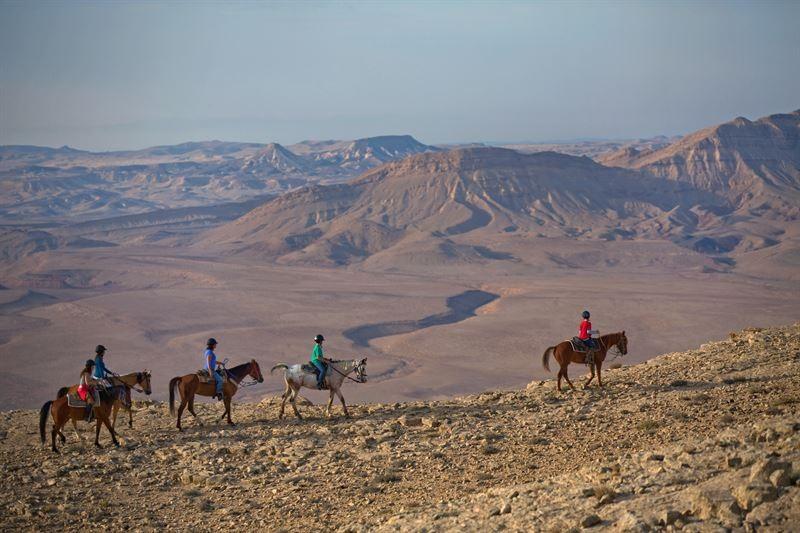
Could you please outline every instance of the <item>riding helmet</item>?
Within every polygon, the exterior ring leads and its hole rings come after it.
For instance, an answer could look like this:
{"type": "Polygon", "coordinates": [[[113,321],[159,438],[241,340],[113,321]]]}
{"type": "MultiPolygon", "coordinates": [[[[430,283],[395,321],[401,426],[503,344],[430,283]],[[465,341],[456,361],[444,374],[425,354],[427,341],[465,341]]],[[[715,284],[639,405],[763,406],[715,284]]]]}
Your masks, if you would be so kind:
{"type": "Polygon", "coordinates": [[[94,361],[90,359],[88,360],[87,360],[85,364],[87,367],[91,367],[95,365],[94,361]]]}
{"type": "Polygon", "coordinates": [[[586,319],[590,318],[590,314],[588,310],[584,310],[582,313],[582,317],[585,319],[586,319]]]}
{"type": "Polygon", "coordinates": [[[324,336],[321,334],[317,334],[314,339],[315,342],[321,342],[325,340],[324,336]]]}
{"type": "Polygon", "coordinates": [[[215,338],[209,338],[207,341],[207,347],[209,347],[217,345],[218,343],[215,338]]]}
{"type": "Polygon", "coordinates": [[[103,354],[107,350],[105,346],[101,345],[97,345],[95,351],[96,354],[103,354]]]}

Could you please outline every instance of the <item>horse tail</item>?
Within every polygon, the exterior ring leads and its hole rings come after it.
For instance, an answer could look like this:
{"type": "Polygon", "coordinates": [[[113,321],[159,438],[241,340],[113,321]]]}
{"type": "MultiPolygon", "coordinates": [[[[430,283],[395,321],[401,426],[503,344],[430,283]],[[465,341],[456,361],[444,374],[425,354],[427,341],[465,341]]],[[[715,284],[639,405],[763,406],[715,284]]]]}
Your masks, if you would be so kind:
{"type": "Polygon", "coordinates": [[[549,361],[550,357],[550,353],[554,351],[556,347],[557,346],[551,346],[547,348],[543,354],[542,358],[542,362],[543,368],[549,372],[550,372],[549,361]]]}
{"type": "Polygon", "coordinates": [[[288,370],[289,366],[287,364],[283,363],[279,363],[277,364],[271,368],[270,373],[271,374],[273,373],[275,369],[281,368],[285,370],[288,370]]]}
{"type": "Polygon", "coordinates": [[[68,393],[69,389],[69,387],[63,387],[61,388],[60,388],[57,394],[57,398],[60,398],[64,396],[68,393]]]}
{"type": "Polygon", "coordinates": [[[182,377],[175,377],[170,380],[169,385],[169,406],[170,414],[174,415],[175,413],[174,400],[175,402],[175,389],[177,385],[181,378],[182,377]]]}
{"type": "Polygon", "coordinates": [[[46,443],[45,442],[45,429],[47,417],[49,413],[51,405],[54,402],[51,400],[45,402],[40,411],[39,424],[40,436],[42,444],[46,443]]]}

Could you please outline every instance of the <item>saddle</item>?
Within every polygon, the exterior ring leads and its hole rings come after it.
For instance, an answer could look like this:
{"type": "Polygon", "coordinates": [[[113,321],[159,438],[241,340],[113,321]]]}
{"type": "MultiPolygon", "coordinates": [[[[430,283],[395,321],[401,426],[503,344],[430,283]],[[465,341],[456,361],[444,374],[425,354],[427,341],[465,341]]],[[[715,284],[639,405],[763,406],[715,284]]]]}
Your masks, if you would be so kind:
{"type": "Polygon", "coordinates": [[[598,351],[596,348],[592,348],[587,345],[584,341],[577,337],[573,337],[569,341],[573,350],[578,353],[582,353],[586,354],[585,359],[586,364],[593,365],[594,363],[594,353],[598,351]]]}
{"type": "Polygon", "coordinates": [[[67,395],[67,402],[69,407],[76,408],[85,408],[89,405],[86,401],[81,400],[77,393],[78,392],[69,392],[67,395]]]}
{"type": "MultiPolygon", "coordinates": [[[[199,369],[196,373],[200,382],[206,384],[211,383],[215,383],[214,377],[212,377],[207,369],[199,369]]],[[[223,383],[228,381],[228,377],[226,369],[220,369],[219,373],[220,373],[223,379],[223,383]]]]}
{"type": "MultiPolygon", "coordinates": [[[[301,364],[301,370],[308,374],[314,375],[317,380],[319,376],[319,371],[317,367],[309,363],[301,364]]],[[[324,385],[323,390],[327,389],[329,386],[329,379],[330,369],[328,364],[328,371],[326,374],[324,381],[324,385]]]]}

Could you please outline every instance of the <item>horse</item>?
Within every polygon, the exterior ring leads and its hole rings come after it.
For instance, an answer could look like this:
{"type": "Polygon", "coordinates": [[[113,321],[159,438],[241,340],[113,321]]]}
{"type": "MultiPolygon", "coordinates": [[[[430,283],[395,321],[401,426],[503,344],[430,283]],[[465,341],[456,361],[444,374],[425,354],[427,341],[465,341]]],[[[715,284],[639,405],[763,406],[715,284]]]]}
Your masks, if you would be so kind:
{"type": "MultiPolygon", "coordinates": [[[[133,389],[148,395],[152,394],[150,379],[151,381],[151,373],[146,369],[141,372],[134,372],[122,375],[113,375],[111,379],[112,385],[121,385],[126,387],[126,398],[124,402],[118,398],[114,403],[112,417],[112,426],[115,426],[116,421],[119,409],[122,408],[128,411],[129,415],[129,428],[132,428],[132,407],[130,394],[130,390],[133,389]],[[135,389],[138,384],[142,390],[135,389]]],[[[58,391],[57,398],[64,396],[69,392],[76,392],[78,386],[74,385],[70,387],[63,387],[58,391]]],[[[77,426],[74,426],[77,435],[77,426]]]]}
{"type": "MultiPolygon", "coordinates": [[[[85,407],[69,407],[67,394],[54,400],[47,401],[40,410],[40,419],[39,423],[41,443],[45,444],[45,428],[48,411],[52,414],[54,424],[51,432],[52,452],[59,453],[56,444],[56,435],[60,436],[62,443],[66,440],[61,430],[69,419],[76,428],[76,420],[84,420],[87,416],[87,411],[85,407]]],[[[94,444],[100,449],[99,436],[101,424],[105,425],[110,433],[115,446],[120,447],[115,432],[109,418],[114,402],[124,391],[122,386],[116,386],[109,389],[99,391],[100,405],[91,405],[96,418],[96,432],[94,444]]]]}
{"type": "MultiPolygon", "coordinates": [[[[181,403],[177,411],[177,429],[182,432],[181,421],[182,414],[187,405],[189,411],[201,427],[203,424],[194,411],[194,395],[199,395],[211,397],[215,395],[216,388],[213,380],[209,383],[201,383],[197,372],[172,378],[169,383],[169,398],[170,414],[175,415],[174,401],[176,388],[180,391],[181,403]]],[[[235,425],[231,418],[231,399],[236,394],[239,384],[244,377],[250,376],[260,384],[264,381],[258,363],[252,358],[250,362],[238,365],[230,369],[226,369],[228,377],[227,381],[223,382],[223,401],[226,409],[219,421],[226,417],[229,425],[235,425]]]]}
{"type": "MultiPolygon", "coordinates": [[[[575,389],[567,374],[567,369],[570,362],[587,364],[586,352],[576,352],[569,341],[563,341],[557,345],[548,347],[542,357],[543,368],[550,372],[549,359],[551,351],[560,366],[557,379],[557,390],[561,391],[561,380],[563,376],[573,391],[575,389]]],[[[627,340],[624,330],[621,332],[604,335],[597,339],[599,347],[594,353],[593,364],[590,362],[591,375],[584,385],[584,389],[588,387],[595,375],[595,365],[597,369],[598,386],[602,387],[601,371],[602,365],[608,351],[612,346],[616,346],[622,355],[627,355],[627,340]]]]}
{"type": "MultiPolygon", "coordinates": [[[[366,358],[359,361],[351,360],[330,361],[326,378],[330,395],[326,411],[326,416],[331,417],[331,409],[335,394],[340,400],[344,410],[345,417],[350,417],[345,401],[341,392],[341,387],[345,378],[364,384],[367,380],[366,369],[366,358]],[[350,378],[349,374],[355,371],[357,379],[350,378]]],[[[316,374],[304,371],[301,364],[289,365],[285,363],[278,363],[271,369],[270,373],[279,368],[284,369],[284,377],[286,388],[282,396],[279,418],[283,419],[286,401],[289,399],[295,415],[298,419],[302,419],[296,404],[299,391],[302,387],[318,389],[316,374]]]]}

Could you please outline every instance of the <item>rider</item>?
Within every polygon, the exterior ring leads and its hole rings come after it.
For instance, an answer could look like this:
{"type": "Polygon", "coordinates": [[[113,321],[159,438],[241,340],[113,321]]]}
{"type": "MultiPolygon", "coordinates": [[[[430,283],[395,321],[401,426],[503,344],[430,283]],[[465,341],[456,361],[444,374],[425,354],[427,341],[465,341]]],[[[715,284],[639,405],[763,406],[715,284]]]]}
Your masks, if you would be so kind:
{"type": "Polygon", "coordinates": [[[94,386],[98,381],[93,377],[93,367],[96,366],[94,361],[90,359],[86,361],[85,366],[80,375],[78,390],[78,397],[87,403],[87,412],[86,421],[92,421],[93,405],[100,405],[98,389],[94,386]]]}
{"type": "Polygon", "coordinates": [[[105,346],[101,345],[97,345],[95,351],[96,355],[94,361],[94,366],[93,377],[101,387],[107,388],[111,386],[111,383],[107,380],[113,373],[104,365],[104,355],[107,350],[105,346]]]}
{"type": "Polygon", "coordinates": [[[588,310],[583,310],[582,315],[583,319],[579,326],[578,338],[591,350],[596,350],[596,344],[592,336],[594,334],[598,334],[600,330],[593,330],[592,325],[589,319],[590,318],[590,314],[588,310]]]}
{"type": "Polygon", "coordinates": [[[223,400],[223,394],[222,390],[223,386],[223,378],[217,369],[217,360],[214,351],[218,343],[215,338],[209,338],[207,341],[207,348],[204,353],[205,359],[205,367],[210,375],[215,381],[215,393],[213,397],[219,400],[223,400]]]}
{"type": "Polygon", "coordinates": [[[319,390],[324,389],[324,380],[327,368],[328,359],[324,357],[322,344],[326,338],[321,334],[317,334],[314,339],[315,345],[312,351],[310,362],[318,369],[317,384],[319,390]]]}

